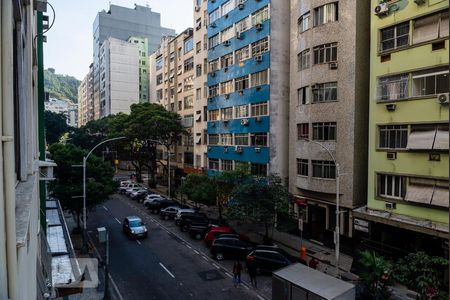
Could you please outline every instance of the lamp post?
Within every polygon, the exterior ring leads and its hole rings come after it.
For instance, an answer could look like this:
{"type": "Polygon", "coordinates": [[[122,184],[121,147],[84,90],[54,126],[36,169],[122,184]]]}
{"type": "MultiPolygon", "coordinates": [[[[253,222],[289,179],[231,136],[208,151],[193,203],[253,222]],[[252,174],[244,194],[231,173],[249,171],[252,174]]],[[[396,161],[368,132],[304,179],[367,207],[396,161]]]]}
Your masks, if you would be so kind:
{"type": "Polygon", "coordinates": [[[340,180],[340,170],[339,165],[331,151],[323,145],[317,141],[309,140],[309,142],[319,145],[321,147],[326,150],[332,159],[335,165],[336,171],[336,208],[335,212],[336,216],[335,239],[335,252],[336,270],[336,274],[338,278],[339,276],[339,268],[340,246],[340,200],[339,196],[340,180]]]}
{"type": "Polygon", "coordinates": [[[117,140],[124,139],[127,137],[115,137],[117,138],[113,138],[105,140],[101,142],[92,148],[87,155],[83,157],[83,232],[82,236],[83,240],[83,243],[81,251],[82,255],[87,253],[87,241],[86,234],[87,230],[86,213],[86,164],[87,160],[94,150],[99,147],[99,146],[108,142],[114,141],[117,140]]]}

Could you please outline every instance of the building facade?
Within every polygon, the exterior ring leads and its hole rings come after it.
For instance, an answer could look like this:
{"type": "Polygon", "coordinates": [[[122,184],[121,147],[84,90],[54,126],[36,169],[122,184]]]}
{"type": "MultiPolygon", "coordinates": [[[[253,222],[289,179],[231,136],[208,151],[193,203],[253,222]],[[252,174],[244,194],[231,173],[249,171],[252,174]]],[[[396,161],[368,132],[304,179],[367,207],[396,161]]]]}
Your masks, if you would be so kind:
{"type": "Polygon", "coordinates": [[[210,174],[220,170],[231,170],[241,165],[251,167],[252,173],[259,175],[277,174],[287,181],[288,173],[289,65],[289,33],[290,25],[288,12],[290,8],[288,1],[249,1],[217,0],[207,2],[208,24],[207,34],[208,38],[208,105],[208,123],[207,127],[208,139],[208,169],[210,174]]]}
{"type": "Polygon", "coordinates": [[[332,245],[334,240],[334,232],[336,225],[336,206],[337,172],[335,162],[339,165],[340,231],[342,235],[351,237],[353,226],[352,210],[365,204],[367,169],[367,131],[369,63],[369,45],[370,7],[368,1],[331,1],[313,0],[307,1],[291,0],[291,39],[289,143],[289,190],[295,196],[296,202],[295,208],[304,222],[304,233],[306,237],[332,245]]]}
{"type": "MultiPolygon", "coordinates": [[[[67,119],[66,121],[69,126],[76,127],[78,126],[78,104],[73,102],[69,100],[63,100],[52,98],[51,98],[46,101],[45,102],[45,110],[60,114],[64,114],[65,115],[67,119]]],[[[82,90],[84,89],[83,87],[82,90]]],[[[86,91],[81,91],[84,92],[86,91]]]]}
{"type": "Polygon", "coordinates": [[[423,250],[431,254],[448,255],[449,163],[448,157],[449,141],[448,97],[449,87],[449,28],[448,1],[438,0],[412,1],[389,1],[382,3],[374,0],[370,2],[372,11],[370,93],[368,189],[367,206],[354,211],[357,221],[354,227],[361,232],[363,241],[368,245],[389,254],[401,254],[423,250]]]}
{"type": "Polygon", "coordinates": [[[100,98],[99,117],[105,117],[112,114],[116,114],[120,112],[126,113],[130,113],[130,106],[135,103],[139,103],[140,88],[139,90],[140,80],[140,50],[136,44],[113,38],[107,38],[100,49],[99,73],[100,85],[100,98]]]}
{"type": "Polygon", "coordinates": [[[139,52],[139,71],[138,69],[139,75],[139,102],[149,102],[149,75],[148,46],[148,42],[147,38],[136,37],[135,36],[128,38],[128,42],[138,46],[139,52]]]}

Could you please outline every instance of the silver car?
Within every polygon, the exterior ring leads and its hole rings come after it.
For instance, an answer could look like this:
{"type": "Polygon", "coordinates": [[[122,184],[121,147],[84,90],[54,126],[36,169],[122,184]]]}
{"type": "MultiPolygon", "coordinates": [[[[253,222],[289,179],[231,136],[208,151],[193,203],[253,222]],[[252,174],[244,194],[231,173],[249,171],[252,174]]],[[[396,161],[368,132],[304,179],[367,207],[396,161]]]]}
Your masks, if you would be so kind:
{"type": "Polygon", "coordinates": [[[142,222],[141,218],[140,218],[136,216],[129,216],[124,219],[123,224],[123,232],[132,238],[143,238],[147,237],[148,231],[146,227],[145,223],[142,222]]]}

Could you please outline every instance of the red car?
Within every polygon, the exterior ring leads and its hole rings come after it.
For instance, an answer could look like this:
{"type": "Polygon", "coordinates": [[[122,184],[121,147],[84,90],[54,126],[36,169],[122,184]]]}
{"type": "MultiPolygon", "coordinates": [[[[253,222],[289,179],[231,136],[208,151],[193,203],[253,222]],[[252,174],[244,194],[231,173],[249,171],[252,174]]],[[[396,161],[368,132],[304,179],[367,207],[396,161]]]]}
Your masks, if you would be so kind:
{"type": "Polygon", "coordinates": [[[235,232],[231,227],[225,226],[220,226],[218,227],[211,227],[211,228],[207,233],[205,236],[204,241],[209,248],[215,238],[222,234],[231,234],[235,232]]]}

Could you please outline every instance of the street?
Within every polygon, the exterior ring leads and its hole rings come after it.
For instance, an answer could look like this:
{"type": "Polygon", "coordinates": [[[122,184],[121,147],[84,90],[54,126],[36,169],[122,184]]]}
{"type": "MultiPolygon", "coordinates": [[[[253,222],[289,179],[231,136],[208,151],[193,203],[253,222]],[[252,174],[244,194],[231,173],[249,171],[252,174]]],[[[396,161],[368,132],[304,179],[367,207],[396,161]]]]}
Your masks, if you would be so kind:
{"type": "Polygon", "coordinates": [[[97,228],[105,226],[109,231],[110,241],[110,274],[124,299],[265,299],[245,285],[234,287],[231,273],[221,265],[191,245],[189,240],[185,240],[186,235],[178,235],[178,232],[171,233],[155,215],[151,215],[139,204],[119,195],[113,195],[110,200],[99,206],[89,214],[88,229],[93,237],[97,228]],[[129,215],[137,215],[146,223],[149,231],[148,238],[139,240],[130,240],[122,231],[122,220],[129,215]]]}

